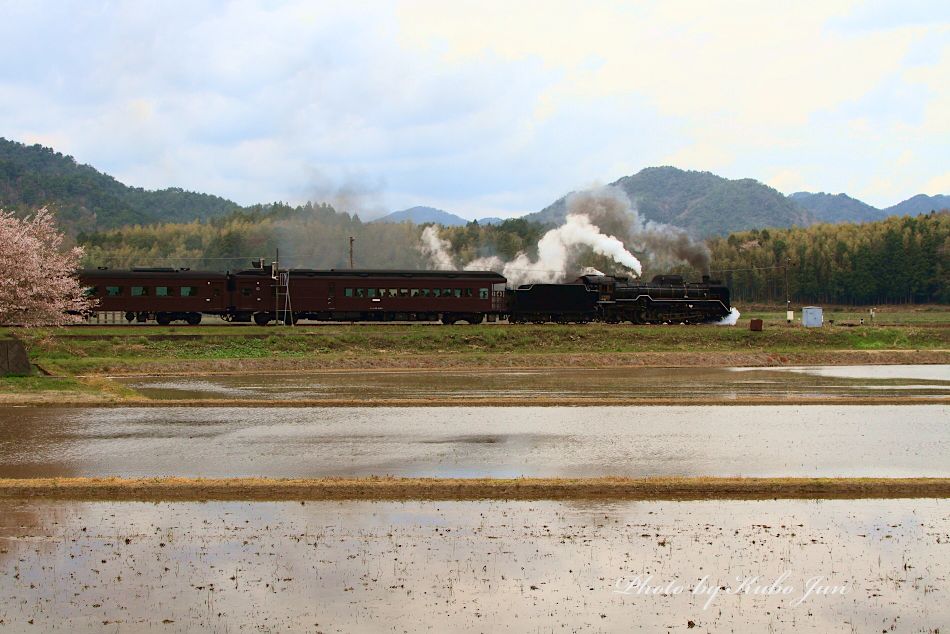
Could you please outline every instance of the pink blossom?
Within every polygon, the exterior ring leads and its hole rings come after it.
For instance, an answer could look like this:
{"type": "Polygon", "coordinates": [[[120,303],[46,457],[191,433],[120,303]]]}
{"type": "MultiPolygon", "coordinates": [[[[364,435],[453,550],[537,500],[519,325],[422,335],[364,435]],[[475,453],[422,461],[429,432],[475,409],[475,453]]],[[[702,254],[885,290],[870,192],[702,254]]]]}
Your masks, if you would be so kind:
{"type": "Polygon", "coordinates": [[[64,235],[58,231],[53,215],[43,207],[31,217],[19,219],[10,212],[0,211],[0,324],[13,324],[31,326],[71,323],[81,320],[81,314],[93,308],[95,302],[85,297],[75,273],[84,251],[80,248],[62,249],[64,235]]]}

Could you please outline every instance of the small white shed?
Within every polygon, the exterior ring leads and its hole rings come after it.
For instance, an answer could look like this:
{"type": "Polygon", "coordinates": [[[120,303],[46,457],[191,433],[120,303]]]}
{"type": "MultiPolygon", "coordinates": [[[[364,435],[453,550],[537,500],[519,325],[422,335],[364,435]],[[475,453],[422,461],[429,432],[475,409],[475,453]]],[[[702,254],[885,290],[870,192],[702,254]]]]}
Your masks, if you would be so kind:
{"type": "Polygon", "coordinates": [[[821,307],[809,306],[807,307],[803,307],[802,312],[802,324],[806,327],[823,327],[823,311],[821,307]]]}

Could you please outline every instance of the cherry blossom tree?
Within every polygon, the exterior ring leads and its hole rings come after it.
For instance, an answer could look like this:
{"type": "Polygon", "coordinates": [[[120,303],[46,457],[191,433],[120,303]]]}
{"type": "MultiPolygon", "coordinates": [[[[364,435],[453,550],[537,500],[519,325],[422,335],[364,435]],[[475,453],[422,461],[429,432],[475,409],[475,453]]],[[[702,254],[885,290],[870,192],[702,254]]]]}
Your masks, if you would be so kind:
{"type": "Polygon", "coordinates": [[[95,304],[85,296],[75,273],[84,251],[79,247],[63,249],[64,235],[57,229],[54,217],[45,207],[25,219],[15,217],[12,212],[0,211],[0,324],[15,324],[27,326],[62,324],[81,320],[80,313],[90,310],[95,304]]]}

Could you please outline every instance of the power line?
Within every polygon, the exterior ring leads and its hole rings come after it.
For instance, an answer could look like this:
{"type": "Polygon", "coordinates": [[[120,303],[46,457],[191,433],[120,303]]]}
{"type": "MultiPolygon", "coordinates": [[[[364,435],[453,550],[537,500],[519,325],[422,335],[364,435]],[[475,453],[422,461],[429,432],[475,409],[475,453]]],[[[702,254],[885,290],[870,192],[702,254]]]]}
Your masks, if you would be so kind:
{"type": "Polygon", "coordinates": [[[742,268],[728,269],[711,269],[710,272],[714,272],[718,273],[729,272],[757,271],[778,270],[787,268],[783,265],[779,266],[761,267],[742,268]]]}
{"type": "MultiPolygon", "coordinates": [[[[167,257],[149,257],[143,258],[152,261],[166,261],[189,260],[212,260],[216,261],[229,260],[256,260],[260,257],[244,256],[220,257],[202,257],[171,256],[167,257]]],[[[107,257],[104,259],[117,259],[121,256],[112,256],[111,257],[107,257]]]]}

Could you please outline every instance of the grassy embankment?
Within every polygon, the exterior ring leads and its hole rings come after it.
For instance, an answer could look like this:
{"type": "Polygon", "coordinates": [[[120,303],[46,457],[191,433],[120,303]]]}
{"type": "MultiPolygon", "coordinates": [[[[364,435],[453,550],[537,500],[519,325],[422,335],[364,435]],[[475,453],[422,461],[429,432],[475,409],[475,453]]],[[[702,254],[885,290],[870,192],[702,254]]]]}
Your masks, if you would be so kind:
{"type": "Polygon", "coordinates": [[[288,361],[288,370],[309,364],[312,368],[487,366],[550,365],[544,359],[566,355],[588,355],[593,364],[598,354],[609,360],[616,356],[650,353],[686,353],[694,355],[727,355],[753,353],[781,355],[835,351],[937,350],[950,348],[950,328],[923,325],[907,326],[806,329],[799,327],[768,327],[758,334],[741,327],[565,325],[520,326],[332,325],[289,328],[230,327],[78,328],[38,331],[21,334],[33,361],[56,375],[165,372],[241,369],[239,361],[288,361]]]}
{"type": "Polygon", "coordinates": [[[488,324],[478,326],[400,325],[320,325],[289,327],[223,326],[90,326],[28,330],[8,329],[24,340],[32,360],[52,376],[0,379],[0,393],[29,395],[29,401],[56,400],[69,393],[77,400],[123,401],[136,398],[134,393],[103,378],[108,375],[131,374],[181,375],[206,373],[285,372],[330,369],[361,369],[673,366],[753,366],[815,364],[906,363],[950,363],[950,311],[926,313],[934,319],[906,325],[809,328],[785,325],[781,315],[768,321],[764,332],[750,332],[745,318],[736,326],[525,325],[519,326],[488,324]]]}
{"type": "Polygon", "coordinates": [[[76,478],[0,479],[0,499],[26,500],[47,499],[86,501],[196,501],[227,500],[270,501],[341,500],[559,500],[582,499],[640,500],[741,499],[834,499],[950,497],[950,478],[758,478],[710,477],[622,478],[618,477],[582,478],[453,479],[370,477],[364,478],[273,479],[261,478],[197,479],[168,477],[164,478],[76,478]]]}
{"type": "Polygon", "coordinates": [[[121,402],[137,398],[138,394],[133,390],[102,377],[90,376],[86,377],[34,375],[36,376],[18,376],[0,377],[0,405],[6,402],[53,403],[63,401],[97,403],[121,402]]]}

